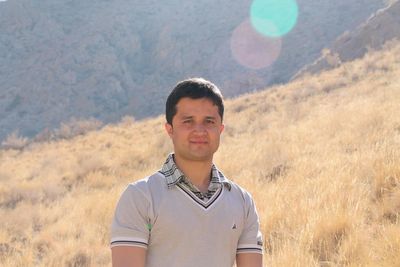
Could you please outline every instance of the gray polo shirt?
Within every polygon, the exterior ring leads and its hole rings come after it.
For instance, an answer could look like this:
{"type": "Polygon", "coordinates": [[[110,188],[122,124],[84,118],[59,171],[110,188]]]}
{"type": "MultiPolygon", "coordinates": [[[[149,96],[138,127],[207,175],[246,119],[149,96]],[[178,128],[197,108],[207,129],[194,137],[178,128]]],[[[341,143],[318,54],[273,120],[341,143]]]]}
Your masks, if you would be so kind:
{"type": "Polygon", "coordinates": [[[210,198],[201,199],[193,192],[179,182],[171,184],[171,178],[164,170],[129,185],[122,194],[116,208],[111,230],[111,247],[118,246],[137,246],[147,249],[146,267],[153,267],[165,266],[170,267],[229,267],[233,266],[237,253],[262,253],[262,239],[259,227],[259,221],[254,203],[249,193],[239,186],[225,178],[222,173],[215,168],[220,184],[210,198]]]}

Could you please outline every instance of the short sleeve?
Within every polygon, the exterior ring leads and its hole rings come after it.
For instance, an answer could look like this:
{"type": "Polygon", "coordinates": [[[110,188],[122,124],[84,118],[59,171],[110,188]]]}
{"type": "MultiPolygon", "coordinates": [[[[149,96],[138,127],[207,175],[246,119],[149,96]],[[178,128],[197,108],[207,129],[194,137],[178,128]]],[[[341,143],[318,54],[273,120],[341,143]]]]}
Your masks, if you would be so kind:
{"type": "Polygon", "coordinates": [[[150,222],[149,212],[151,208],[151,198],[147,195],[146,187],[144,182],[139,182],[128,186],[122,194],[117,204],[111,228],[111,247],[120,246],[135,246],[142,247],[147,249],[149,240],[150,222]]]}
{"type": "Polygon", "coordinates": [[[260,228],[259,218],[256,209],[255,204],[250,194],[246,192],[244,195],[245,209],[245,221],[243,231],[239,239],[237,250],[237,254],[242,253],[258,253],[262,254],[263,242],[261,233],[260,228]]]}

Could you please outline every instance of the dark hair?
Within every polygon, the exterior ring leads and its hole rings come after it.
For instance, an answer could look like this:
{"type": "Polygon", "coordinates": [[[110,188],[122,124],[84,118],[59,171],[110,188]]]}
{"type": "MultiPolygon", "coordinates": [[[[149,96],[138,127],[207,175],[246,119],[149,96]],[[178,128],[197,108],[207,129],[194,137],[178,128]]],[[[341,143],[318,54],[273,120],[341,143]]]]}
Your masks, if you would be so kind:
{"type": "Polygon", "coordinates": [[[180,99],[186,97],[193,99],[207,98],[212,101],[214,105],[218,106],[218,112],[222,121],[223,117],[224,109],[223,98],[221,93],[217,86],[210,82],[202,78],[189,78],[191,79],[184,80],[178,83],[174,88],[168,97],[166,103],[166,119],[168,124],[172,125],[172,121],[177,111],[176,106],[180,99]]]}

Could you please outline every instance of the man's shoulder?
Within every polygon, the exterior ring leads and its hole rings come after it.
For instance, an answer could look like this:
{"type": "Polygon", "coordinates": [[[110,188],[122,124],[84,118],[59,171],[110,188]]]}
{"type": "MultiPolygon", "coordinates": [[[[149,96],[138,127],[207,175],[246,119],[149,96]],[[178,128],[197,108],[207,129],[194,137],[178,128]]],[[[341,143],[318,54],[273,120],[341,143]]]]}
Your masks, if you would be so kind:
{"type": "Polygon", "coordinates": [[[239,196],[243,199],[251,199],[252,197],[250,193],[243,187],[241,186],[237,183],[227,177],[220,169],[216,168],[218,175],[220,178],[220,180],[225,187],[226,188],[231,192],[239,196]]]}
{"type": "Polygon", "coordinates": [[[166,188],[166,184],[165,177],[163,174],[158,171],[150,175],[131,183],[128,185],[128,189],[134,191],[138,190],[144,192],[151,192],[155,190],[161,190],[164,188],[166,188]]]}
{"type": "Polygon", "coordinates": [[[231,180],[227,179],[226,180],[229,184],[230,190],[228,190],[240,196],[243,200],[247,201],[251,199],[252,199],[252,195],[243,187],[237,183],[231,180]]]}

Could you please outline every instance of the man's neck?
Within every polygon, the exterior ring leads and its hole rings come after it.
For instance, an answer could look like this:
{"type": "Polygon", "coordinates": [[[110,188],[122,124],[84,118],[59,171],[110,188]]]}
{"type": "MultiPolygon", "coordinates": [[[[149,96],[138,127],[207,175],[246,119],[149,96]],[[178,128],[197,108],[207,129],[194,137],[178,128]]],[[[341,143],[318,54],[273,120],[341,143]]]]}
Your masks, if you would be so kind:
{"type": "Polygon", "coordinates": [[[212,162],[212,158],[208,161],[192,161],[188,160],[175,156],[174,158],[175,162],[178,167],[190,181],[194,185],[202,192],[207,192],[210,181],[211,176],[212,162]]]}

